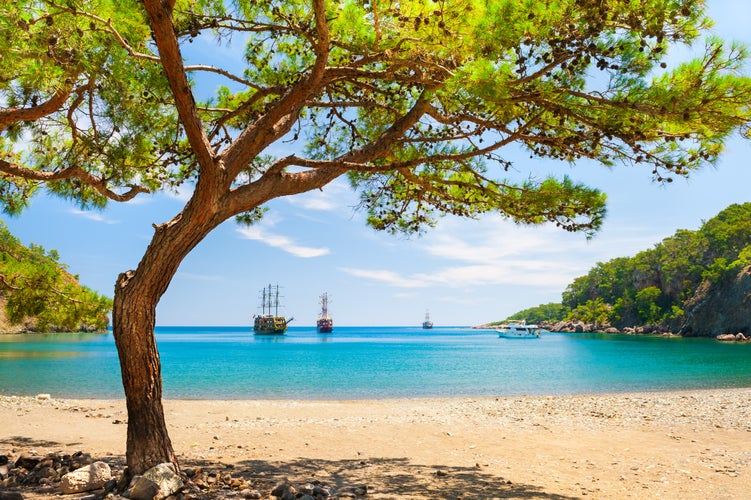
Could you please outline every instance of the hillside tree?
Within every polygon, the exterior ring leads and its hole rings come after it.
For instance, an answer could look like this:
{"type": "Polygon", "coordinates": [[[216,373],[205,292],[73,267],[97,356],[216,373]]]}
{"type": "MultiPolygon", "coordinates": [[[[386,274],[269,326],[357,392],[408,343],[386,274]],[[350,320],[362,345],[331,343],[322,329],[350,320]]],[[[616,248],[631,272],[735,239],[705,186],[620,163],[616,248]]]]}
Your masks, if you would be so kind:
{"type": "Polygon", "coordinates": [[[556,159],[571,165],[586,158],[610,166],[621,162],[643,168],[662,183],[716,161],[728,136],[748,124],[751,84],[741,72],[745,49],[709,36],[698,58],[669,68],[664,61],[670,45],[697,42],[710,26],[701,0],[238,0],[119,0],[17,0],[0,4],[0,195],[7,213],[20,213],[36,191],[60,196],[89,209],[188,184],[193,194],[172,220],[155,222],[153,237],[137,267],[116,277],[112,318],[128,412],[126,455],[129,474],[137,474],[160,462],[177,462],[164,420],[160,363],[154,333],[157,305],[185,256],[220,223],[233,217],[249,225],[260,219],[269,200],[319,189],[345,174],[358,193],[369,224],[379,230],[412,233],[428,228],[443,214],[471,217],[493,212],[522,224],[553,223],[565,230],[594,234],[605,216],[605,194],[563,176],[547,178],[535,173],[535,158],[556,159]],[[244,45],[243,67],[220,67],[216,61],[186,59],[192,41],[197,39],[244,45]],[[225,80],[212,95],[196,85],[200,74],[225,80]],[[528,151],[530,164],[509,162],[509,147],[528,151]],[[291,153],[277,158],[266,151],[285,140],[291,153]]]}
{"type": "Polygon", "coordinates": [[[32,329],[39,332],[56,331],[105,331],[109,325],[108,314],[112,306],[112,300],[97,293],[78,283],[78,278],[68,273],[65,265],[59,262],[59,256],[56,250],[46,251],[42,246],[31,244],[28,248],[22,245],[18,239],[11,234],[4,222],[0,220],[0,294],[7,317],[12,325],[30,321],[32,329]]]}

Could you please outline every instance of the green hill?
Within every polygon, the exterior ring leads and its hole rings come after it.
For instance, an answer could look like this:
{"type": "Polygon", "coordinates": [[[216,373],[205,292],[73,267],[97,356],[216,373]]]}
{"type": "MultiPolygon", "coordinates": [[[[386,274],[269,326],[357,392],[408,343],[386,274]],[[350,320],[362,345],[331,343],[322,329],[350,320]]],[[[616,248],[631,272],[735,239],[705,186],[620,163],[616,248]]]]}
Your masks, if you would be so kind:
{"type": "Polygon", "coordinates": [[[546,304],[517,313],[510,318],[532,317],[550,322],[565,320],[593,325],[598,329],[613,327],[619,330],[637,329],[706,336],[740,332],[748,334],[751,329],[751,203],[731,205],[701,226],[697,231],[679,230],[650,249],[640,252],[632,257],[623,257],[596,264],[587,275],[576,278],[563,292],[561,304],[546,304]]]}
{"type": "Polygon", "coordinates": [[[61,264],[55,250],[48,251],[37,245],[24,246],[9,231],[4,223],[0,220],[0,333],[71,331],[104,331],[109,323],[108,314],[112,306],[111,300],[79,284],[77,278],[68,272],[65,265],[61,264]]]}

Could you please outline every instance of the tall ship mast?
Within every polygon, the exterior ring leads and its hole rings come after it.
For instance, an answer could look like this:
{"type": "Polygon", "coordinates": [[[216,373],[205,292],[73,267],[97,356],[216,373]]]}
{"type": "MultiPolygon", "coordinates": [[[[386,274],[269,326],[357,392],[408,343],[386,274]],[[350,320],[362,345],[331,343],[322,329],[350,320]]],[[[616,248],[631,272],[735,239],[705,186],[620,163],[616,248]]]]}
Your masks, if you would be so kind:
{"type": "Polygon", "coordinates": [[[279,300],[279,286],[269,284],[268,287],[264,287],[261,292],[261,315],[254,315],[254,333],[261,335],[281,335],[285,333],[288,325],[294,318],[287,319],[279,314],[280,301],[279,300]]]}
{"type": "Polygon", "coordinates": [[[422,324],[422,328],[425,329],[429,329],[433,328],[433,322],[430,320],[429,311],[426,311],[425,316],[425,318],[422,324]]]}
{"type": "Polygon", "coordinates": [[[318,333],[331,333],[333,330],[333,321],[328,312],[328,295],[325,291],[320,297],[321,308],[321,312],[317,321],[316,325],[318,333]]]}

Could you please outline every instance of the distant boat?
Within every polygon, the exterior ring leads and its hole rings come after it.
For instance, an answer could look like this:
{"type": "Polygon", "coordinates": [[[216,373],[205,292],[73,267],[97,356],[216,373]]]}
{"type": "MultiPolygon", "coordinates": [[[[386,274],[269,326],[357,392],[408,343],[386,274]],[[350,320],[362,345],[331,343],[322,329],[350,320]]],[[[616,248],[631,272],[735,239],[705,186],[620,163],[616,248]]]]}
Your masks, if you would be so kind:
{"type": "Polygon", "coordinates": [[[328,315],[328,296],[325,291],[320,297],[321,301],[321,312],[317,321],[317,331],[320,333],[331,333],[333,329],[333,322],[332,318],[328,315]]]}
{"type": "Polygon", "coordinates": [[[422,328],[425,329],[429,329],[433,328],[433,322],[430,320],[429,311],[426,311],[425,318],[422,324],[422,328]]]}
{"type": "Polygon", "coordinates": [[[538,325],[534,324],[526,324],[526,320],[521,320],[519,321],[511,321],[505,324],[503,324],[496,330],[499,334],[499,337],[506,338],[540,338],[540,329],[538,325]]]}
{"type": "Polygon", "coordinates": [[[279,307],[279,289],[278,285],[273,286],[269,283],[268,288],[262,289],[261,304],[261,315],[254,315],[254,333],[260,335],[281,335],[285,334],[288,325],[294,318],[287,319],[278,313],[279,307]]]}

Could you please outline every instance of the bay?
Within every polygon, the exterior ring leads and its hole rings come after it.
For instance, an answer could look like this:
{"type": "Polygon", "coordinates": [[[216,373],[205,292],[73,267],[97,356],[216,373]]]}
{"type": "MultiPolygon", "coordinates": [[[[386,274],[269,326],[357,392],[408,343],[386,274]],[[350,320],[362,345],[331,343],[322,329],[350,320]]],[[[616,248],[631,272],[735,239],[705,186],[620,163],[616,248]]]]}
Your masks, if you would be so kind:
{"type": "MultiPolygon", "coordinates": [[[[335,327],[334,334],[318,334],[313,327],[294,326],[283,336],[254,336],[250,327],[158,327],[156,331],[166,398],[211,399],[369,399],[423,397],[545,395],[751,387],[751,344],[727,344],[710,339],[617,335],[544,333],[540,339],[501,339],[494,331],[457,327],[435,327],[429,331],[418,327],[335,327]]],[[[33,395],[46,392],[57,398],[123,398],[119,364],[112,334],[0,335],[0,395],[33,395]]]]}

